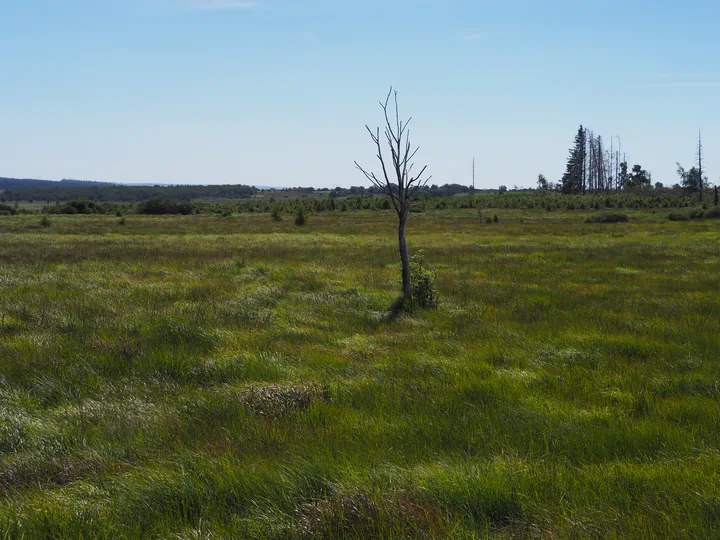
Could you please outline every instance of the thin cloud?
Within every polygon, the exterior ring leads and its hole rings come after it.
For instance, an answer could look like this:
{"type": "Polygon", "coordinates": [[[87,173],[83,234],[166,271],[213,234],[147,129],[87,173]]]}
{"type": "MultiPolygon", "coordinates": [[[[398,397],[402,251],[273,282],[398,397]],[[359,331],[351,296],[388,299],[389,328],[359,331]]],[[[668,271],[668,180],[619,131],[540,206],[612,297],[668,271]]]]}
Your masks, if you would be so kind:
{"type": "Polygon", "coordinates": [[[464,36],[463,39],[466,41],[479,41],[488,39],[491,35],[487,32],[474,32],[464,36]]]}

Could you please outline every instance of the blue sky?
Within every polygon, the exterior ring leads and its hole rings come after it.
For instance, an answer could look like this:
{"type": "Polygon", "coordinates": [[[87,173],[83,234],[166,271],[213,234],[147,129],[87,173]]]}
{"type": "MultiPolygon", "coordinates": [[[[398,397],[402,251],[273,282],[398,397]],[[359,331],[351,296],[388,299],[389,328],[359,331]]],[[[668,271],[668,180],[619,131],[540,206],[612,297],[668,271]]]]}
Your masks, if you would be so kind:
{"type": "Polygon", "coordinates": [[[363,125],[381,122],[378,103],[392,83],[400,92],[401,112],[414,117],[413,140],[422,147],[417,160],[427,163],[436,183],[470,183],[472,157],[477,158],[477,186],[533,186],[539,172],[556,182],[563,172],[569,146],[580,122],[606,137],[620,135],[629,160],[651,171],[656,182],[676,183],[675,162],[692,165],[698,129],[702,129],[710,181],[720,183],[720,3],[715,0],[610,0],[595,3],[564,0],[393,0],[255,0],[0,0],[0,176],[85,179],[126,182],[347,186],[365,183],[352,161],[373,165],[374,152],[363,125]]]}

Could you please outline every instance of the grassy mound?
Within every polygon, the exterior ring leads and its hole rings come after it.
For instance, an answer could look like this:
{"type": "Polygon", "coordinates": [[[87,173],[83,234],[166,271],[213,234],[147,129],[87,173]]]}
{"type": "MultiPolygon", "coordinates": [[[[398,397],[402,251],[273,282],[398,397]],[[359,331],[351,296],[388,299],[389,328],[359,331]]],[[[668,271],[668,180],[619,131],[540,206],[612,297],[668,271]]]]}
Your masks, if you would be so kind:
{"type": "Polygon", "coordinates": [[[622,223],[629,222],[629,218],[627,214],[619,213],[604,213],[588,217],[585,221],[585,223],[622,223]]]}

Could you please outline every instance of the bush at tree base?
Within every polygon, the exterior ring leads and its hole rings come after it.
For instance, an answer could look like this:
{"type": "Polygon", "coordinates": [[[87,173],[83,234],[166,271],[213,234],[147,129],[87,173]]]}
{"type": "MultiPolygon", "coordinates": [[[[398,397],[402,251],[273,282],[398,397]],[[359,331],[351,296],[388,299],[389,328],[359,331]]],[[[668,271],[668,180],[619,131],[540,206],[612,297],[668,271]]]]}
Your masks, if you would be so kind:
{"type": "Polygon", "coordinates": [[[435,285],[435,272],[426,267],[422,250],[420,250],[410,259],[410,272],[412,297],[414,305],[421,308],[436,308],[439,304],[439,295],[435,285]]]}

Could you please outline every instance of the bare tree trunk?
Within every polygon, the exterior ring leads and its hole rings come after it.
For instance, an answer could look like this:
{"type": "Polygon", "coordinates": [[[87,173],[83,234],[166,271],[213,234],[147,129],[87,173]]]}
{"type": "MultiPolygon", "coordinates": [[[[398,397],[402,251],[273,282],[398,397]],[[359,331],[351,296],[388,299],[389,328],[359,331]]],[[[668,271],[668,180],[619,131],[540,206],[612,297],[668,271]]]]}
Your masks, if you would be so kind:
{"type": "Polygon", "coordinates": [[[410,267],[409,254],[405,234],[405,230],[407,217],[407,213],[403,212],[399,216],[398,238],[402,269],[402,280],[403,296],[409,304],[412,300],[411,284],[410,275],[410,267]]]}

